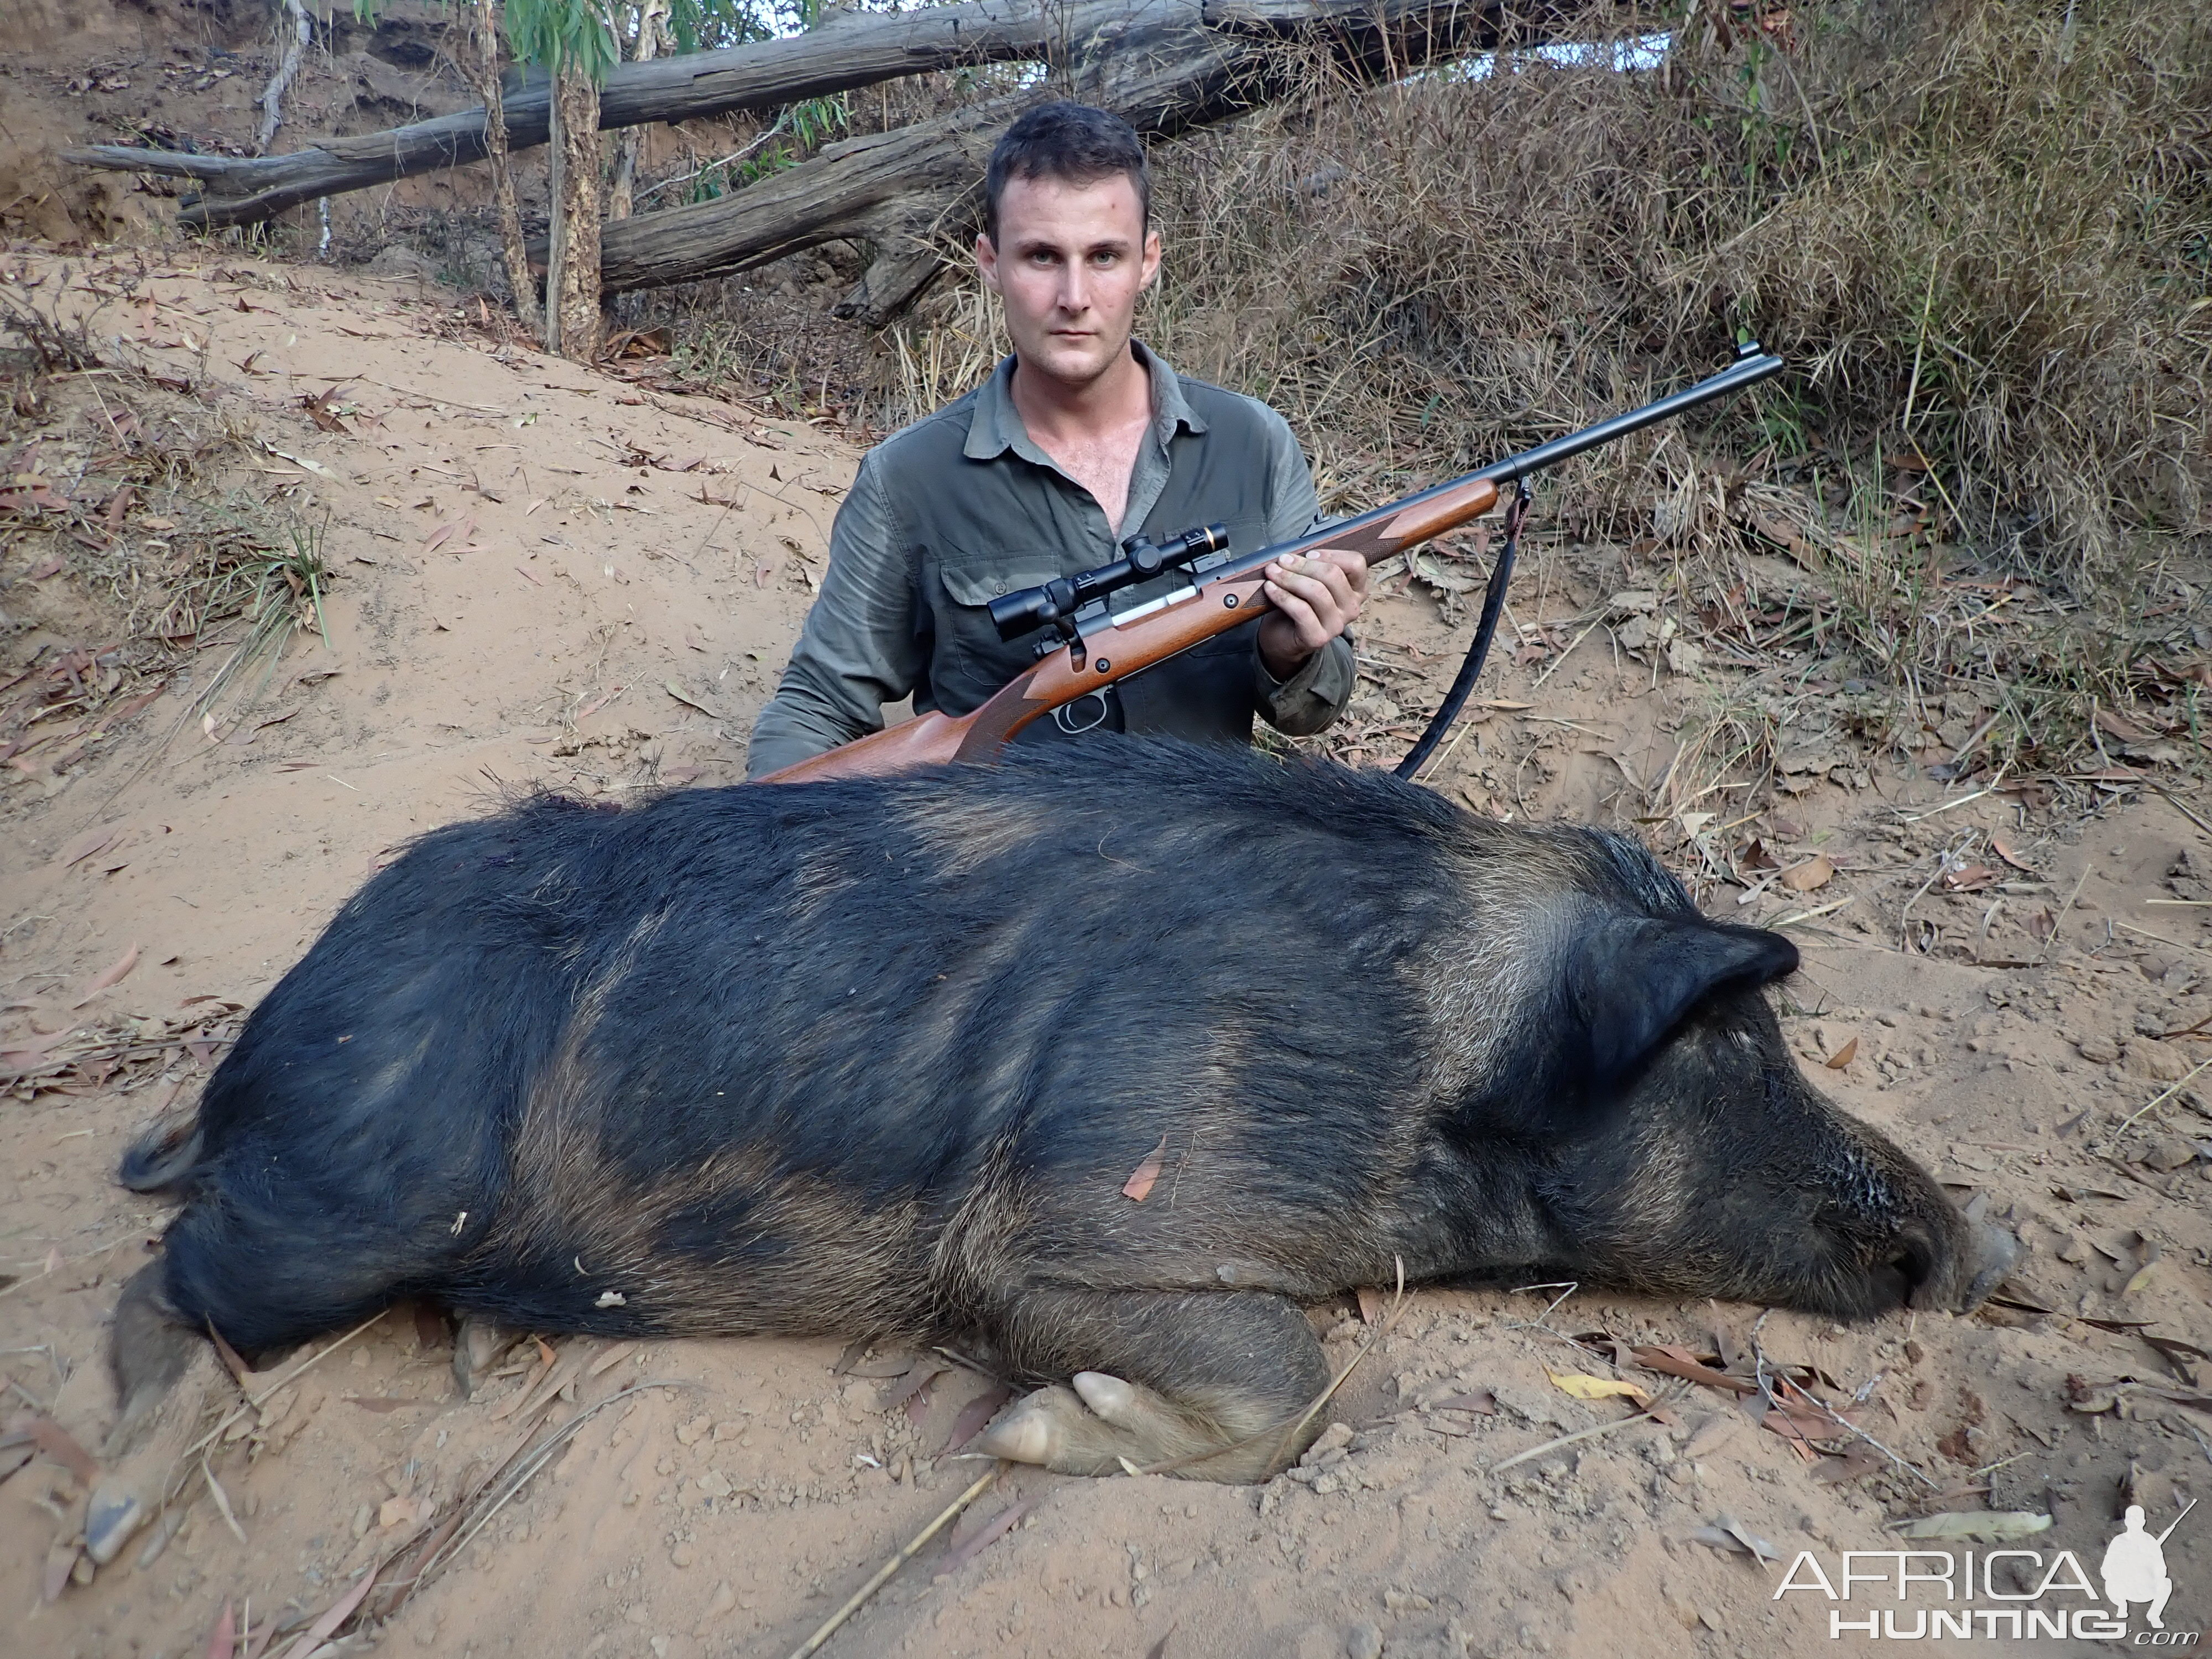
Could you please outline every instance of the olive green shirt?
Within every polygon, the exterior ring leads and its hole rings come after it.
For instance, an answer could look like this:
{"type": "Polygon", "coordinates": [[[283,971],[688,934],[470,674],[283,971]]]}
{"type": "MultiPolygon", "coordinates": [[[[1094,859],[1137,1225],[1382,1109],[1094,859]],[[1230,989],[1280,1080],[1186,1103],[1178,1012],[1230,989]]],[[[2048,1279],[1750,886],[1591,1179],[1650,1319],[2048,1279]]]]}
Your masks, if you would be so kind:
{"type": "MultiPolygon", "coordinates": [[[[1112,562],[1124,537],[1146,527],[1158,538],[1216,520],[1231,522],[1232,550],[1240,555],[1304,534],[1317,520],[1317,500],[1307,461],[1286,422],[1263,404],[1179,377],[1145,346],[1132,343],[1149,377],[1154,418],[1135,459],[1122,524],[1109,526],[1101,507],[1030,438],[1012,398],[1012,356],[980,388],[886,441],[864,459],[832,528],[829,569],[777,691],[757,719],[747,760],[748,776],[759,776],[881,729],[884,707],[912,695],[916,710],[966,714],[1021,670],[1032,647],[996,641],[982,608],[995,595],[1112,562]],[[1146,526],[1155,512],[1188,515],[1188,521],[1146,526]]],[[[1161,664],[1148,702],[1138,675],[1127,682],[1129,730],[1178,730],[1177,720],[1153,717],[1161,688],[1236,702],[1247,730],[1252,712],[1294,736],[1321,731],[1339,714],[1355,688],[1351,640],[1333,639],[1285,682],[1275,679],[1259,657],[1256,625],[1224,637],[1182,682],[1163,682],[1161,664]]],[[[1143,587],[1116,596],[1117,609],[1150,596],[1143,587]]]]}

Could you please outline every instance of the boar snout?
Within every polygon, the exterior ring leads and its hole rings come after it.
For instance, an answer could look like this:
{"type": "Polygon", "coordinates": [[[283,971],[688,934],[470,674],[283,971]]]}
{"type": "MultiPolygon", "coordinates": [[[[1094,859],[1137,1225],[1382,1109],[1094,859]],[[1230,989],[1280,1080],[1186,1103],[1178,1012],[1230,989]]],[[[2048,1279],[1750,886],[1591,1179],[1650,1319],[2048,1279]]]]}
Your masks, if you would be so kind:
{"type": "Polygon", "coordinates": [[[1979,1307],[2005,1280],[2018,1260],[2021,1247],[2014,1235],[1989,1222],[1966,1222],[1964,1236],[1946,1262],[1936,1263],[1917,1245],[1908,1245],[1905,1270],[1913,1287],[1909,1301],[1913,1309],[1966,1314],[1979,1307]]]}

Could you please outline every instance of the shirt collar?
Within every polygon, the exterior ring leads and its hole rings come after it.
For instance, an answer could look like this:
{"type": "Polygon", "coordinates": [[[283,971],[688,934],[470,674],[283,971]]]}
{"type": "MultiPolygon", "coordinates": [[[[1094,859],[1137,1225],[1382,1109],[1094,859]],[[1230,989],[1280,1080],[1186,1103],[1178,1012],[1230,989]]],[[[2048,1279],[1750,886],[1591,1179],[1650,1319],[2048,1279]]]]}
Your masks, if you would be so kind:
{"type": "MultiPolygon", "coordinates": [[[[1028,434],[1012,398],[1011,386],[1017,360],[1011,353],[999,362],[989,379],[978,390],[963,453],[968,459],[989,461],[1011,450],[1040,465],[1050,464],[1028,434]]],[[[1192,409],[1182,392],[1180,379],[1164,360],[1140,342],[1132,341],[1132,349],[1148,372],[1153,410],[1153,433],[1164,448],[1180,427],[1199,434],[1207,430],[1206,422],[1192,409]]]]}

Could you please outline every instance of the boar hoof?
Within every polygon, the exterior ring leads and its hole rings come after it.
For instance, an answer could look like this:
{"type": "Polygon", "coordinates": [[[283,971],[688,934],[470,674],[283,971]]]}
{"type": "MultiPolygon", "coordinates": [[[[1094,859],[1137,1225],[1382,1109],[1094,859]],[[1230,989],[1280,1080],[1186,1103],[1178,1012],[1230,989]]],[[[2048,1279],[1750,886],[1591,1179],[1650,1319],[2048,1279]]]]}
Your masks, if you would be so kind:
{"type": "Polygon", "coordinates": [[[96,1566],[107,1565],[149,1517],[151,1507],[143,1494],[112,1480],[101,1483],[90,1496],[83,1527],[86,1553],[96,1566]]]}
{"type": "Polygon", "coordinates": [[[1085,1405],[1101,1419],[1117,1426],[1133,1429],[1141,1425],[1142,1415],[1135,1389],[1125,1381],[1103,1372],[1082,1371],[1072,1376],[1073,1386],[1085,1405]]]}
{"type": "Polygon", "coordinates": [[[464,1316],[455,1334],[452,1369],[458,1390],[462,1400],[472,1399],[475,1390],[498,1360],[526,1334],[520,1330],[501,1326],[479,1317],[464,1316]]]}
{"type": "Polygon", "coordinates": [[[1035,1391],[1013,1404],[973,1443],[973,1450],[1010,1461],[1049,1467],[1064,1438],[1056,1419],[1067,1411],[1082,1412],[1082,1404],[1066,1389],[1054,1386],[1035,1391]]]}

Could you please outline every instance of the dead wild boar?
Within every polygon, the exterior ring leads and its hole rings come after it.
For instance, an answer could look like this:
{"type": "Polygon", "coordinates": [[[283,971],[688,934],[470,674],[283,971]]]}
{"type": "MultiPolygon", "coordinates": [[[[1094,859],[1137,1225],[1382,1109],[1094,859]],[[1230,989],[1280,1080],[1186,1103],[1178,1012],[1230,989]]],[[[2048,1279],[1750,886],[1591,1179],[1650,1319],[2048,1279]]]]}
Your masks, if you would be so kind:
{"type": "Polygon", "coordinates": [[[2002,1276],[2008,1241],[1972,1228],[1911,1159],[1808,1086],[1762,991],[1798,961],[1781,935],[1708,921],[1639,844],[1596,830],[1501,825],[1380,773],[1163,743],[1102,738],[892,779],[684,790],[621,811],[547,797],[428,834],[363,887],[252,1013],[182,1139],[149,1138],[125,1158],[123,1182],[182,1198],[159,1255],[125,1286],[112,1330],[121,1462],[90,1503],[89,1551],[105,1562],[149,1510],[216,1378],[205,1329],[251,1354],[348,1326],[401,1295],[439,1298],[472,1321],[611,1338],[796,1333],[963,1343],[1036,1389],[1002,1413],[981,1449],[1070,1473],[1158,1466],[1221,1481],[1262,1479],[1312,1438],[1303,1417],[1328,1371],[1301,1305],[1395,1276],[1547,1275],[1862,1317],[1902,1306],[1968,1310],[2002,1276]],[[1124,1184],[1158,1151],[1151,1190],[1124,1184]]]}

